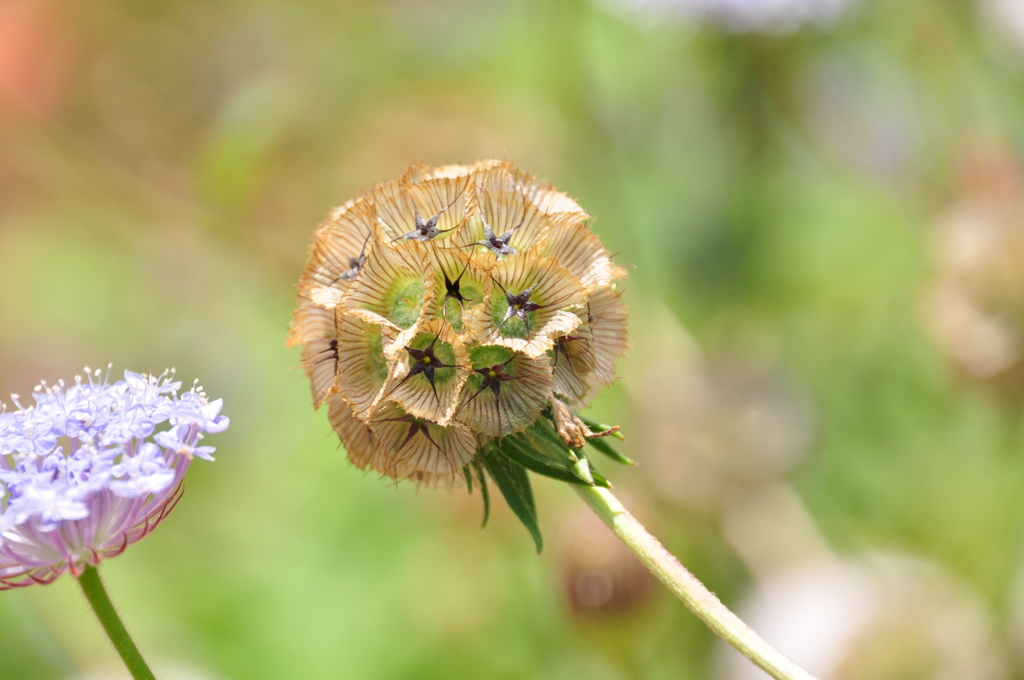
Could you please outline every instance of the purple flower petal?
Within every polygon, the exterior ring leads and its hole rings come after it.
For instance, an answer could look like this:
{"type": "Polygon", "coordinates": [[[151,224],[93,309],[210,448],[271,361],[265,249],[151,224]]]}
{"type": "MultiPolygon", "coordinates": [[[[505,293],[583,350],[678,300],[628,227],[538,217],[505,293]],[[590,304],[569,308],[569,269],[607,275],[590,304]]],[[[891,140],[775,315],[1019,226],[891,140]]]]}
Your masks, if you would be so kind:
{"type": "Polygon", "coordinates": [[[0,589],[51,581],[66,570],[79,574],[83,567],[122,552],[126,546],[150,532],[176,503],[181,481],[192,457],[213,460],[214,447],[198,445],[204,433],[224,431],[230,421],[220,414],[222,400],[209,401],[197,387],[179,395],[180,383],[169,373],[156,377],[126,371],[123,380],[110,384],[100,379],[98,372],[76,380],[73,386],[40,386],[33,394],[35,405],[25,407],[19,397],[11,395],[18,410],[0,414],[0,589]]]}

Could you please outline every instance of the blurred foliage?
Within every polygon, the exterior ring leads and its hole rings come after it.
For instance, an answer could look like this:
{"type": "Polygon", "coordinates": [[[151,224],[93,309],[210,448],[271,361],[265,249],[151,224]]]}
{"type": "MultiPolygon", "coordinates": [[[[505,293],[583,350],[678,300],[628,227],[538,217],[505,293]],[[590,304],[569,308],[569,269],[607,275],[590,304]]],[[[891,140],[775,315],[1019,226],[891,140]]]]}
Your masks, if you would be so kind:
{"type": "MultiPolygon", "coordinates": [[[[1024,446],[1020,394],[958,371],[927,332],[923,300],[939,265],[930,250],[933,226],[943,211],[970,197],[965,159],[981,144],[1018,165],[1024,137],[1024,49],[991,13],[998,0],[853,1],[836,23],[782,33],[729,33],[713,22],[644,13],[612,0],[301,2],[0,0],[0,386],[24,394],[40,379],[68,378],[87,364],[199,376],[212,397],[224,397],[233,428],[217,437],[218,463],[192,467],[183,501],[158,532],[103,568],[106,579],[143,651],[157,661],[194,667],[210,678],[710,678],[714,637],[666,593],[653,589],[629,611],[582,613],[563,574],[573,542],[562,533],[580,504],[569,490],[543,479],[534,484],[547,550],[539,559],[509,509],[497,506],[490,528],[479,533],[480,499],[387,484],[349,467],[323,415],[309,409],[308,388],[283,340],[313,226],[328,209],[419,160],[437,164],[503,156],[570,193],[595,216],[592,227],[632,270],[625,287],[637,350],[619,366],[626,382],[598,398],[593,416],[623,425],[639,468],[614,470],[617,489],[626,489],[669,548],[729,604],[750,589],[756,571],[722,536],[719,508],[698,508],[657,491],[644,467],[645,405],[671,398],[643,379],[644,367],[682,359],[678,346],[653,354],[661,313],[688,329],[698,353],[720,364],[753,365],[799,392],[814,415],[802,460],[788,475],[830,545],[843,556],[882,550],[930,559],[982,594],[1013,677],[1024,677],[1015,620],[1024,606],[1017,584],[1024,564],[1024,446]]],[[[50,586],[0,594],[0,655],[4,678],[59,679],[115,662],[70,578],[50,586]]]]}

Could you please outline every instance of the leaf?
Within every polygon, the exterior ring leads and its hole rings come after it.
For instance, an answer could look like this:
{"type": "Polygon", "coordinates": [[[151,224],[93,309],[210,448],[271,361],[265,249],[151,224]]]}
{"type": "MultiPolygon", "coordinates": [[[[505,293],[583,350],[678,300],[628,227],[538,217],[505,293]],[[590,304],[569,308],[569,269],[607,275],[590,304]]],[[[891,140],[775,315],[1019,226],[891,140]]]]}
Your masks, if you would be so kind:
{"type": "Polygon", "coordinates": [[[633,460],[625,456],[617,451],[602,438],[589,438],[585,441],[597,450],[617,462],[624,465],[635,466],[636,464],[633,460]]]}
{"type": "Polygon", "coordinates": [[[595,482],[595,486],[603,487],[609,489],[613,488],[613,486],[608,479],[599,473],[591,466],[591,470],[590,470],[595,482]]]}
{"type": "Polygon", "coordinates": [[[593,485],[580,478],[567,467],[560,465],[555,461],[541,454],[532,448],[530,444],[514,437],[506,437],[502,442],[499,449],[504,455],[514,462],[534,472],[559,481],[582,485],[593,485]]]}
{"type": "Polygon", "coordinates": [[[557,460],[564,461],[567,465],[575,462],[576,456],[565,442],[557,433],[546,419],[541,417],[525,431],[535,439],[535,444],[546,449],[557,460]]]}
{"type": "Polygon", "coordinates": [[[568,446],[554,428],[552,424],[550,411],[547,411],[531,425],[528,429],[535,433],[535,435],[542,437],[560,449],[565,448],[568,446]]]}
{"type": "Polygon", "coordinates": [[[532,426],[523,432],[513,436],[521,445],[529,449],[533,454],[542,458],[551,464],[568,469],[568,465],[572,462],[573,457],[567,446],[559,439],[552,439],[534,426],[532,426]]]}
{"type": "Polygon", "coordinates": [[[476,470],[484,506],[484,516],[481,528],[486,528],[489,519],[490,503],[489,490],[485,479],[483,470],[478,463],[474,462],[473,465],[476,470]]]}
{"type": "Polygon", "coordinates": [[[613,488],[609,480],[602,475],[594,468],[593,464],[583,451],[574,449],[573,453],[578,455],[580,466],[585,465],[585,470],[594,481],[593,485],[610,489],[613,488]]]}
{"type": "Polygon", "coordinates": [[[496,446],[488,446],[484,452],[483,461],[509,506],[531,534],[539,554],[543,548],[543,542],[539,527],[531,486],[525,469],[504,456],[496,446]]]}
{"type": "Polygon", "coordinates": [[[570,468],[575,475],[589,485],[594,486],[594,480],[590,469],[589,462],[585,456],[578,456],[572,464],[570,468]]]}
{"type": "MultiPolygon", "coordinates": [[[[585,416],[578,414],[576,414],[578,418],[592,430],[596,432],[606,431],[607,430],[612,429],[612,426],[595,421],[585,416]]],[[[625,438],[619,430],[608,435],[617,438],[625,442],[625,438]]]]}
{"type": "MultiPolygon", "coordinates": [[[[529,441],[525,441],[521,436],[516,439],[522,446],[539,455],[546,451],[549,455],[547,461],[551,464],[566,470],[573,474],[575,478],[589,485],[600,486],[606,488],[612,488],[612,484],[595,470],[588,459],[585,464],[580,459],[586,457],[582,450],[570,449],[555,431],[547,420],[540,418],[524,432],[529,441]]],[[[618,463],[628,459],[623,456],[619,456],[618,463]]]]}

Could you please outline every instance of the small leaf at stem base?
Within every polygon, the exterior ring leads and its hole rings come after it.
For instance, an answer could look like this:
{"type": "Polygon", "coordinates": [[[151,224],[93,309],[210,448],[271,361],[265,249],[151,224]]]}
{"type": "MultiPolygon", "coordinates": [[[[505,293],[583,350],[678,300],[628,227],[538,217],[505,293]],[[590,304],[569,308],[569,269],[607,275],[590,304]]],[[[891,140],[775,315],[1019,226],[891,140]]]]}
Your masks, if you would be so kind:
{"type": "Polygon", "coordinates": [[[494,446],[488,446],[484,451],[483,462],[510,507],[533,537],[538,553],[542,552],[543,542],[539,526],[531,485],[525,469],[509,460],[494,446]]]}

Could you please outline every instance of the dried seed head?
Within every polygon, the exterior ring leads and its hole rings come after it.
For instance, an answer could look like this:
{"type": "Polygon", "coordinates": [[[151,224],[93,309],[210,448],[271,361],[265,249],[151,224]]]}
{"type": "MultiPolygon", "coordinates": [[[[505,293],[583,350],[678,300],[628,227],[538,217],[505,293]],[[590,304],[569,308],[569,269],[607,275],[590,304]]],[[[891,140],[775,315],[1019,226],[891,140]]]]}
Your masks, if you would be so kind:
{"type": "Polygon", "coordinates": [[[464,469],[492,439],[522,432],[546,412],[559,397],[578,409],[615,378],[614,363],[628,349],[626,309],[613,285],[625,275],[585,223],[589,216],[572,198],[503,161],[489,160],[470,165],[431,167],[415,163],[397,180],[382,184],[332,212],[315,233],[310,260],[299,284],[299,307],[294,315],[288,344],[301,346],[303,366],[312,382],[314,405],[329,404],[329,419],[356,466],[429,486],[465,486],[464,469]]]}

